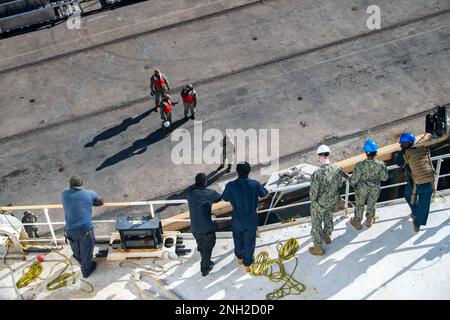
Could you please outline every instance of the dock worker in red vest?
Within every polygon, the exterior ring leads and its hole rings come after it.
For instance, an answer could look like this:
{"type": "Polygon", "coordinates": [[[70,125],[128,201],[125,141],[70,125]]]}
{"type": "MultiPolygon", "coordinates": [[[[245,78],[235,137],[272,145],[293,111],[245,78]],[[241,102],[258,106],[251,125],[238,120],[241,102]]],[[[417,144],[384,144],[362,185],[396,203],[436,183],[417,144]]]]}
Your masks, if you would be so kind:
{"type": "Polygon", "coordinates": [[[172,102],[171,100],[171,96],[165,93],[159,105],[160,113],[162,122],[162,126],[165,132],[167,132],[171,130],[172,120],[171,114],[172,108],[174,105],[178,103],[179,102],[172,102]]]}
{"type": "Polygon", "coordinates": [[[161,99],[167,91],[168,90],[170,90],[169,82],[164,74],[159,71],[161,70],[156,69],[150,79],[150,94],[151,96],[155,96],[155,110],[157,113],[161,99]]]}
{"type": "Polygon", "coordinates": [[[197,103],[197,94],[195,90],[194,89],[192,84],[188,84],[181,92],[181,96],[183,100],[184,108],[184,116],[186,121],[188,119],[189,111],[191,114],[191,118],[195,120],[195,110],[197,103]]]}

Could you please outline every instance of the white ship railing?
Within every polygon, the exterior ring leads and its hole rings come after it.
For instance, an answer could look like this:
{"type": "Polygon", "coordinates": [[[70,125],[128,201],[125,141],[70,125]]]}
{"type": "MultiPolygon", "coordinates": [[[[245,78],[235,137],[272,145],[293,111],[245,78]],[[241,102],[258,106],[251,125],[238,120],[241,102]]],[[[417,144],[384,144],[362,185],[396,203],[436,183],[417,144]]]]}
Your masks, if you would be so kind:
{"type": "MultiPolygon", "coordinates": [[[[14,206],[0,207],[1,210],[6,211],[43,210],[43,214],[47,222],[23,223],[24,226],[48,226],[51,238],[36,238],[21,240],[23,242],[51,242],[55,245],[65,240],[64,238],[57,238],[55,232],[54,226],[63,226],[66,222],[52,222],[50,217],[49,210],[62,209],[62,205],[42,205],[20,206],[14,206]]],[[[151,216],[154,217],[155,213],[154,205],[161,205],[188,204],[186,199],[178,200],[166,200],[144,201],[126,202],[110,203],[106,203],[101,207],[125,207],[148,206],[151,216]]],[[[442,162],[450,158],[450,154],[446,154],[430,158],[433,162],[437,162],[435,166],[436,170],[435,189],[437,190],[439,179],[450,176],[450,173],[440,175],[442,162]]],[[[267,209],[256,211],[259,213],[267,213],[268,215],[272,212],[281,210],[311,204],[310,200],[281,206],[275,207],[276,204],[267,209]]],[[[340,213],[346,215],[354,210],[354,208],[349,208],[349,196],[354,195],[354,192],[350,192],[350,183],[346,180],[345,193],[340,196],[344,203],[344,209],[340,213]]],[[[190,222],[190,219],[163,218],[161,221],[172,222],[190,222]]],[[[92,220],[93,224],[114,224],[117,220],[92,220]]],[[[382,185],[381,189],[391,188],[406,185],[407,181],[383,186],[382,185]]],[[[224,221],[231,220],[233,217],[225,217],[221,218],[212,216],[213,221],[224,221]]],[[[398,199],[392,199],[387,201],[377,202],[377,205],[387,204],[398,199]]],[[[396,165],[386,167],[389,171],[400,168],[396,165]]],[[[109,235],[96,235],[97,238],[109,238],[109,235]]],[[[305,184],[305,188],[309,187],[310,183],[305,184]]]]}

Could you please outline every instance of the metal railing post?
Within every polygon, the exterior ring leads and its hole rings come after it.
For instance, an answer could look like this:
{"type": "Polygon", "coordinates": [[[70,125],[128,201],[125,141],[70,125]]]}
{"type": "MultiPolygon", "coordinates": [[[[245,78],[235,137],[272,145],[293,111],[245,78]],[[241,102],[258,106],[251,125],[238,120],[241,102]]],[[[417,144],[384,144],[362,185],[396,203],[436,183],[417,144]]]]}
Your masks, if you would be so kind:
{"type": "Polygon", "coordinates": [[[150,205],[150,213],[152,218],[156,217],[155,216],[154,210],[153,203],[150,202],[149,207],[150,205]]]}
{"type": "Polygon", "coordinates": [[[46,207],[44,210],[44,213],[47,223],[48,226],[55,246],[57,246],[58,243],[57,242],[56,236],[48,213],[48,209],[46,207]]]}
{"type": "Polygon", "coordinates": [[[269,210],[266,215],[265,221],[263,226],[265,226],[267,224],[269,216],[271,212],[271,210],[274,205],[275,199],[278,193],[278,191],[276,191],[273,196],[271,200],[271,202],[269,206],[269,210]]]}
{"type": "Polygon", "coordinates": [[[443,159],[438,159],[436,169],[436,173],[434,189],[437,191],[439,180],[440,173],[441,167],[441,166],[443,159]]]}
{"type": "Polygon", "coordinates": [[[344,212],[344,216],[347,217],[348,215],[348,206],[349,198],[350,188],[350,184],[349,180],[346,180],[345,193],[345,197],[344,212]]]}

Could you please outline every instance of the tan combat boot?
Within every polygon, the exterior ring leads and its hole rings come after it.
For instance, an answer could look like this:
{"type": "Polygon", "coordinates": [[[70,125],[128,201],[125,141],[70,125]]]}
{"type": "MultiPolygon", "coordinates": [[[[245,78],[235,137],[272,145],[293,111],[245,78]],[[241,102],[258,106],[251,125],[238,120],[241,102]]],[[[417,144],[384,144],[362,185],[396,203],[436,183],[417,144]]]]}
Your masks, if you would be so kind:
{"type": "Polygon", "coordinates": [[[243,259],[237,259],[237,263],[240,265],[244,264],[243,263],[243,259]]]}
{"type": "Polygon", "coordinates": [[[316,247],[315,245],[314,247],[310,247],[309,249],[309,253],[313,255],[321,256],[324,255],[325,251],[324,250],[321,246],[316,247]]]}
{"type": "Polygon", "coordinates": [[[246,273],[247,272],[251,272],[251,266],[245,266],[246,273]]]}
{"type": "Polygon", "coordinates": [[[355,229],[360,230],[362,229],[361,223],[357,221],[352,218],[351,217],[350,222],[355,228],[355,229]]]}
{"type": "Polygon", "coordinates": [[[375,218],[369,218],[367,219],[366,220],[366,227],[369,228],[372,226],[375,221],[375,218]]]}
{"type": "Polygon", "coordinates": [[[327,244],[331,244],[332,240],[331,240],[330,236],[324,236],[324,238],[323,238],[325,243],[327,244]]]}

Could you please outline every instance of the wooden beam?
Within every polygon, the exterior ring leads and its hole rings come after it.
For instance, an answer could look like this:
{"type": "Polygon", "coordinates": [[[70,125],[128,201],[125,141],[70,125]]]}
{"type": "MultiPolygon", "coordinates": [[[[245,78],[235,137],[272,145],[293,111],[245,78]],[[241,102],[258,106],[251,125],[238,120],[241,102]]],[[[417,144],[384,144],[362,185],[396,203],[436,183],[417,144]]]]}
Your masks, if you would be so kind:
{"type": "MultiPolygon", "coordinates": [[[[384,147],[379,148],[377,158],[378,160],[387,161],[391,160],[394,153],[401,150],[399,143],[395,143],[384,147]]],[[[357,156],[340,161],[335,164],[340,167],[345,171],[349,173],[352,172],[355,166],[358,162],[363,161],[366,157],[365,153],[362,153],[357,156]]],[[[426,146],[428,147],[432,145],[446,141],[450,136],[446,134],[439,138],[431,140],[429,135],[430,134],[427,133],[417,136],[417,141],[420,141],[418,145],[421,146],[426,146]]]]}

